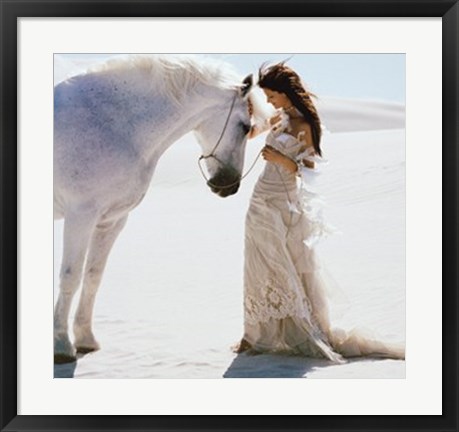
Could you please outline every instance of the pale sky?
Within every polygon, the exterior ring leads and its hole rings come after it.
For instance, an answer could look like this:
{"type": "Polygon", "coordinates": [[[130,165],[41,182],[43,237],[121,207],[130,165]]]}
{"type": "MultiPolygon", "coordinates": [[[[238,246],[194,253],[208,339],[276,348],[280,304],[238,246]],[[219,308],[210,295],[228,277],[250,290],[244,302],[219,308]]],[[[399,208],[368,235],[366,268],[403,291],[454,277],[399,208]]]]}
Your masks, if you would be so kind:
{"type": "MultiPolygon", "coordinates": [[[[270,63],[288,59],[287,64],[297,71],[310,90],[318,96],[374,100],[400,103],[405,105],[405,54],[357,54],[353,53],[345,54],[308,54],[270,53],[236,54],[205,54],[215,57],[222,58],[234,65],[241,74],[256,73],[260,65],[266,61],[270,63]]],[[[83,65],[107,59],[117,54],[85,54],[58,54],[61,58],[69,60],[79,65],[83,65]]]]}

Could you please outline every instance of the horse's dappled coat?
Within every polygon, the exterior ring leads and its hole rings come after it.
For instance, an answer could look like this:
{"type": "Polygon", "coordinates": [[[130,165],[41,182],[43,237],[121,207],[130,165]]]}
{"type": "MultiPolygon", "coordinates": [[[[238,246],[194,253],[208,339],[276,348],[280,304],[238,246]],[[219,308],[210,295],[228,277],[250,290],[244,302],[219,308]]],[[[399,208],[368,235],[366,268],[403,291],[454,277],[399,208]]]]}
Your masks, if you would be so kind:
{"type": "Polygon", "coordinates": [[[74,361],[76,350],[87,352],[100,348],[92,332],[92,317],[96,295],[110,251],[127,220],[130,211],[140,203],[147,191],[158,160],[168,147],[189,131],[195,131],[204,155],[213,152],[216,157],[206,159],[212,190],[224,197],[236,192],[242,171],[246,139],[246,127],[250,122],[247,106],[252,80],[241,80],[226,64],[184,56],[132,56],[122,60],[116,60],[85,74],[74,77],[57,85],[54,94],[54,218],[64,218],[64,246],[60,277],[60,289],[54,312],[54,338],[55,362],[74,361]],[[81,284],[82,290],[73,327],[75,339],[73,345],[68,334],[68,319],[72,299],[81,284]],[[236,186],[227,188],[228,183],[236,186]],[[234,99],[234,106],[229,110],[234,99]]]}

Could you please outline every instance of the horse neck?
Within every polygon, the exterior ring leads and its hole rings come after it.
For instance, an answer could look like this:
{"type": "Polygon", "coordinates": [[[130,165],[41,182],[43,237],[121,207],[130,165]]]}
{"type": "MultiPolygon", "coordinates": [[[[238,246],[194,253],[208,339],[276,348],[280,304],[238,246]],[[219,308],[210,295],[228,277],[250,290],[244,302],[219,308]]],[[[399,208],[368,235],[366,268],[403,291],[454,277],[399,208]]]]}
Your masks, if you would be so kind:
{"type": "MultiPolygon", "coordinates": [[[[160,115],[154,117],[152,121],[154,130],[155,130],[153,139],[148,142],[153,146],[145,149],[150,157],[154,158],[158,158],[175,142],[188,133],[194,130],[205,118],[211,114],[213,105],[210,99],[198,92],[197,94],[186,97],[183,103],[178,103],[170,99],[166,100],[162,99],[161,105],[160,115]]],[[[153,97],[152,104],[157,107],[157,97],[153,97]]]]}
{"type": "Polygon", "coordinates": [[[217,103],[221,104],[223,91],[202,83],[197,85],[189,94],[180,94],[181,101],[177,102],[172,96],[157,90],[157,86],[149,80],[143,71],[122,70],[115,72],[109,72],[105,77],[109,85],[125,89],[129,89],[119,105],[123,108],[123,112],[119,119],[121,123],[120,128],[130,131],[135,124],[133,143],[136,153],[140,155],[151,164],[155,164],[159,158],[170,146],[184,135],[194,130],[204,120],[212,115],[212,109],[217,103]]]}

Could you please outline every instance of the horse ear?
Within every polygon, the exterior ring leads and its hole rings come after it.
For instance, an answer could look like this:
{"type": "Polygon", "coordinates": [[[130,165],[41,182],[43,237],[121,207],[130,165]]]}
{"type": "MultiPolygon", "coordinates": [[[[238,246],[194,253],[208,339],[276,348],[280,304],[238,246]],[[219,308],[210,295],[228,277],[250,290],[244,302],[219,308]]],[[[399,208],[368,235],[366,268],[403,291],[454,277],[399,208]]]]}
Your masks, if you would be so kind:
{"type": "Polygon", "coordinates": [[[253,85],[253,74],[248,74],[250,75],[246,76],[242,82],[242,87],[241,85],[240,92],[242,97],[245,97],[253,85]]]}

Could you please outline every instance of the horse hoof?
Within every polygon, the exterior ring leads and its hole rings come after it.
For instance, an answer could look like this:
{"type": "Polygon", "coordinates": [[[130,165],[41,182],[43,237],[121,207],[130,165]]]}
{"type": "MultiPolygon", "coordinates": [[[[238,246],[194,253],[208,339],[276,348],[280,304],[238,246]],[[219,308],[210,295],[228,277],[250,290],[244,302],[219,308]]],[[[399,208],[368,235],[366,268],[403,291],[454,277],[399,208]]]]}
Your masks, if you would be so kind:
{"type": "Polygon", "coordinates": [[[76,362],[76,353],[75,349],[66,334],[62,334],[60,335],[55,335],[54,342],[54,361],[56,364],[76,362]]]}
{"type": "Polygon", "coordinates": [[[79,346],[81,347],[77,347],[77,353],[80,354],[87,354],[99,350],[99,348],[89,347],[79,346]]]}
{"type": "Polygon", "coordinates": [[[54,364],[64,364],[76,362],[76,356],[64,354],[54,354],[54,364]]]}
{"type": "Polygon", "coordinates": [[[92,333],[93,332],[87,332],[83,333],[76,330],[75,333],[75,340],[74,345],[78,353],[82,354],[86,354],[92,352],[97,351],[101,348],[99,344],[92,333]]]}

